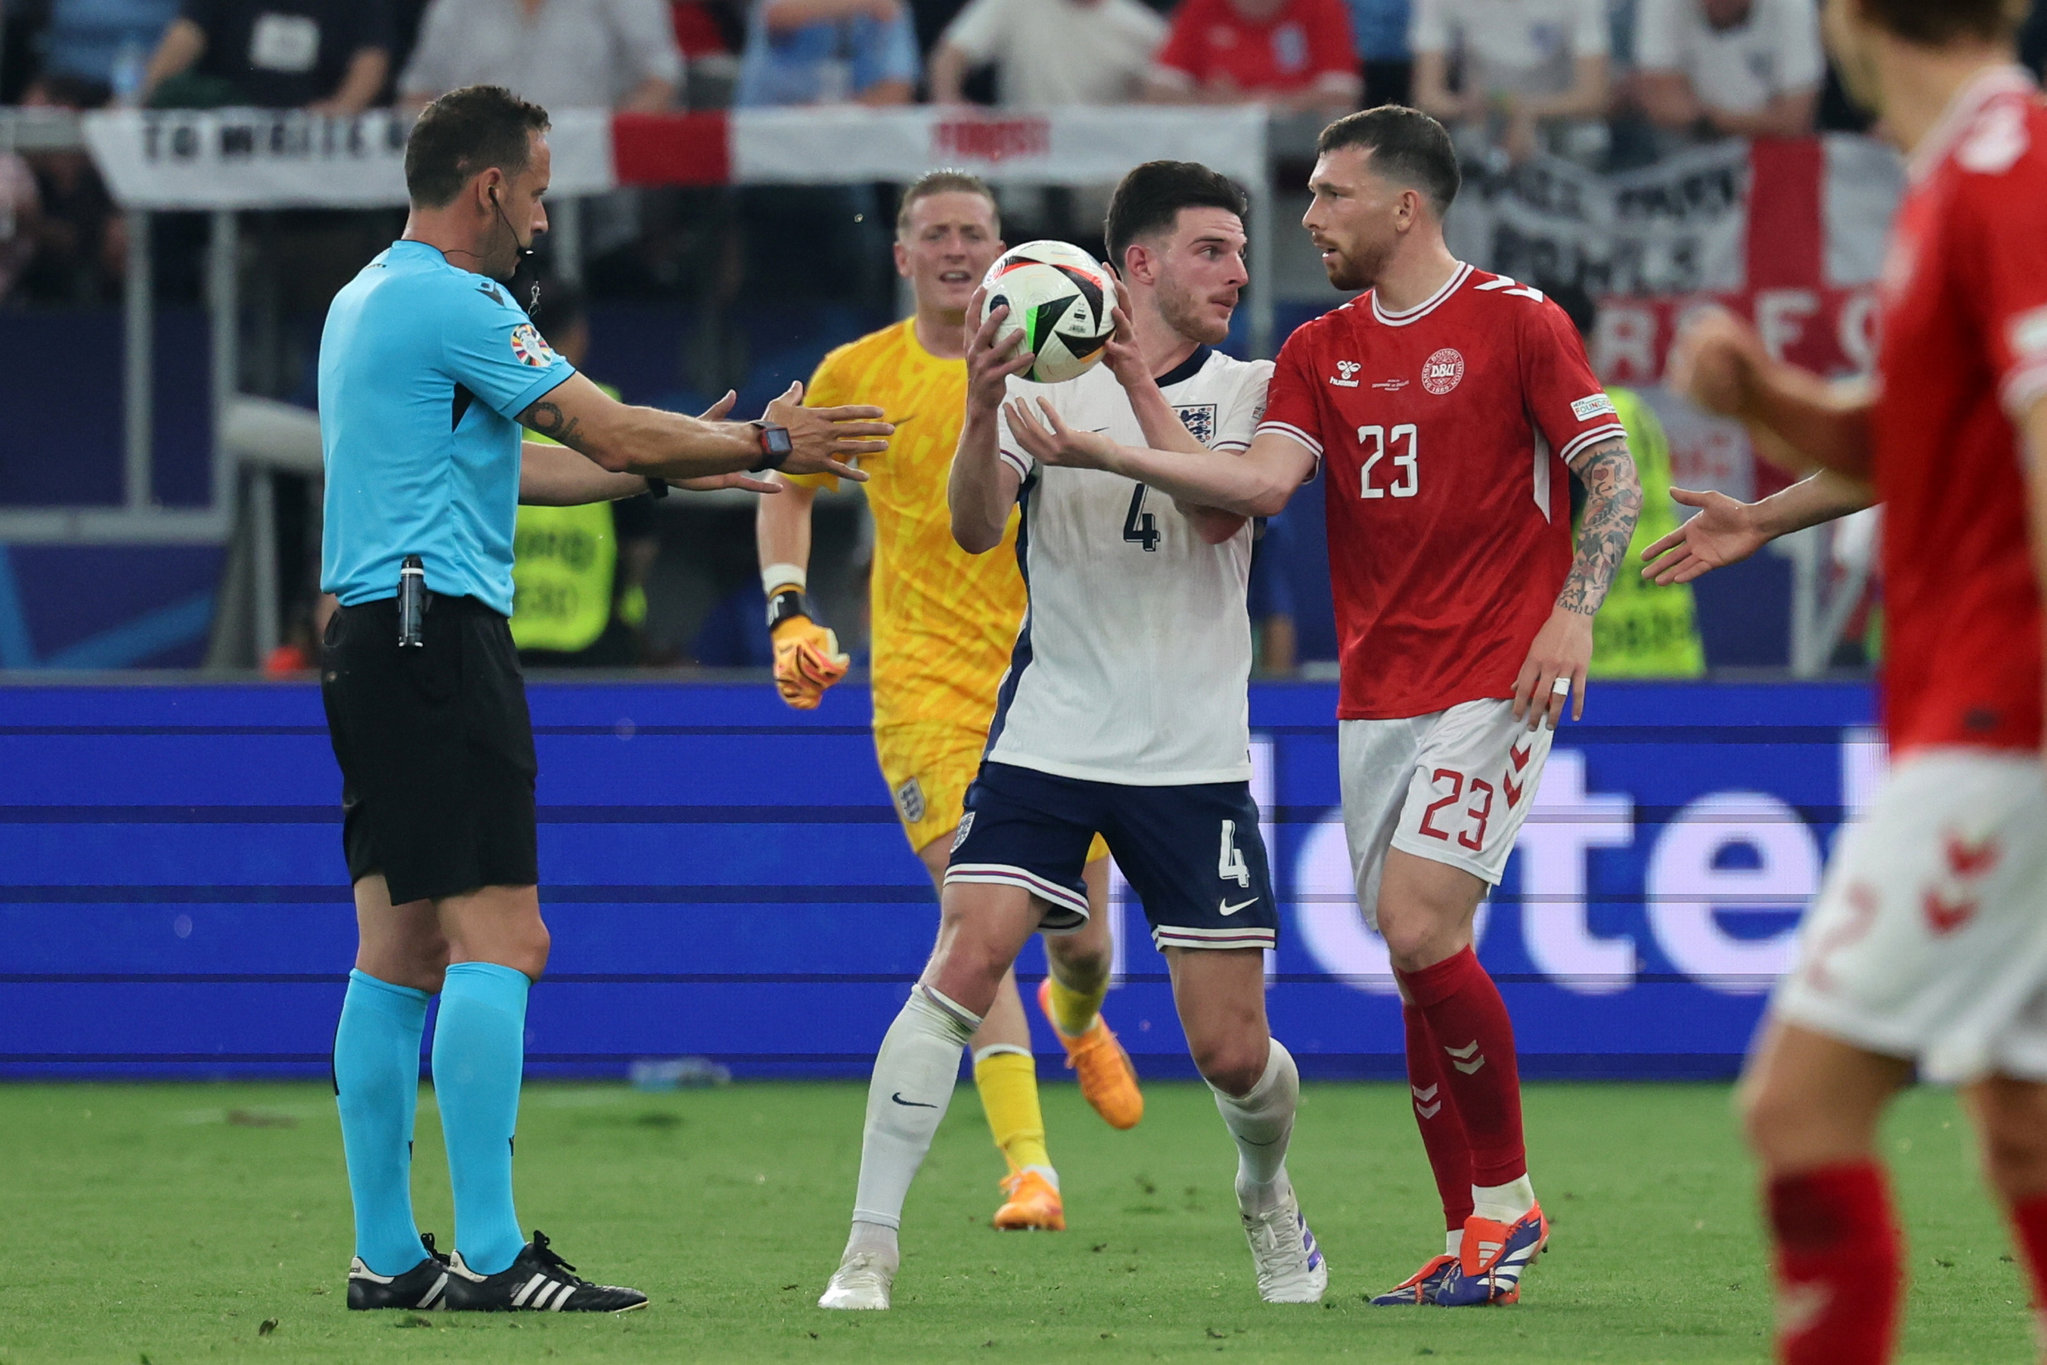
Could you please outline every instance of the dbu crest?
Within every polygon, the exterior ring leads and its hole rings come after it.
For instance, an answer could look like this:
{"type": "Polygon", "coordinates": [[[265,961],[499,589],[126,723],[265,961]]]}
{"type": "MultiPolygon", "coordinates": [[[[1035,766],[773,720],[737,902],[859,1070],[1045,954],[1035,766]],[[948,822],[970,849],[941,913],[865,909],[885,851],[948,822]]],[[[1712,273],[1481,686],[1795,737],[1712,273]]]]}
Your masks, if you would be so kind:
{"type": "Polygon", "coordinates": [[[1176,406],[1176,411],[1189,432],[1204,445],[1211,445],[1216,435],[1217,423],[1217,404],[1198,404],[1193,405],[1176,406]]]}

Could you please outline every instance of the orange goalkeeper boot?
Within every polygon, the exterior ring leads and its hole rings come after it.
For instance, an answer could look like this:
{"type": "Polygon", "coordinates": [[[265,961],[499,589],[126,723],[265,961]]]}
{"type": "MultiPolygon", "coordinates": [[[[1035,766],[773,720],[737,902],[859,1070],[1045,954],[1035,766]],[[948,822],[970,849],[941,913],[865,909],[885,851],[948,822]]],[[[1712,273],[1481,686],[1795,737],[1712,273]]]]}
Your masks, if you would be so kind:
{"type": "Polygon", "coordinates": [[[1083,1097],[1110,1127],[1123,1131],[1135,1126],[1143,1117],[1144,1101],[1131,1059],[1105,1021],[1098,1014],[1092,1026],[1079,1037],[1068,1037],[1058,1027],[1050,1002],[1052,982],[1048,979],[1041,983],[1038,993],[1039,1007],[1067,1052],[1067,1068],[1075,1071],[1083,1097]]]}
{"type": "Polygon", "coordinates": [[[1055,1185],[1039,1170],[1028,1168],[1014,1171],[1000,1183],[1008,1199],[994,1214],[991,1225],[1000,1230],[1064,1230],[1066,1226],[1061,1196],[1055,1185]]]}

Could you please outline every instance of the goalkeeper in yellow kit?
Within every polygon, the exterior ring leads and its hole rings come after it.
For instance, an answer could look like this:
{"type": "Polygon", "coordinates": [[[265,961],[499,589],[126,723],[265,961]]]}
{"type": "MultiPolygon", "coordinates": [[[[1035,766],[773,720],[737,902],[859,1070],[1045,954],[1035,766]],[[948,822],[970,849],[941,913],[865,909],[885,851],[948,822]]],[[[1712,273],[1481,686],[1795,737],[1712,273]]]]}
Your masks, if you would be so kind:
{"type": "MultiPolygon", "coordinates": [[[[1011,552],[969,557],[953,541],[945,489],[965,406],[965,309],[982,276],[1003,250],[996,201],[981,180],[961,172],[939,170],[906,189],[897,223],[896,267],[914,289],[914,316],[829,353],[809,383],[806,401],[816,405],[851,401],[881,405],[898,428],[886,454],[863,461],[876,538],[870,585],[874,727],[880,766],[911,844],[937,886],[941,881],[966,790],[977,771],[998,689],[1025,610],[1025,592],[1013,551],[1014,518],[1007,533],[1011,552]]],[[[1085,1097],[1110,1125],[1127,1129],[1142,1117],[1142,1100],[1129,1059],[1099,1014],[1110,970],[1106,846],[1097,837],[1085,874],[1093,913],[1080,933],[1046,939],[1052,975],[1039,992],[1039,1004],[1061,1039],[1085,1097]]],[[[1009,1229],[1065,1227],[1057,1178],[1047,1152],[1027,1022],[1012,972],[972,1043],[976,1082],[995,1140],[1011,1167],[994,1226],[1009,1229]]],[[[817,621],[804,594],[815,490],[827,479],[790,478],[782,496],[760,499],[757,536],[780,694],[793,708],[810,709],[847,668],[833,632],[817,621]]]]}

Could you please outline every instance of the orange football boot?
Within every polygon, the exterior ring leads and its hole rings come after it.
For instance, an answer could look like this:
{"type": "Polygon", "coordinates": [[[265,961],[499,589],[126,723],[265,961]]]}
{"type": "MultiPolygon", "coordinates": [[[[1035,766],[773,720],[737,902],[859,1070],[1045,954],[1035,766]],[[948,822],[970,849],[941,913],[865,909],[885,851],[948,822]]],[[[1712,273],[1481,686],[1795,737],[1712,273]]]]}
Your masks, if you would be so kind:
{"type": "Polygon", "coordinates": [[[992,1226],[1002,1230],[1064,1230],[1066,1226],[1060,1192],[1044,1175],[1035,1170],[1026,1169],[1014,1171],[1000,1183],[1008,1198],[992,1218],[992,1226]]]}
{"type": "Polygon", "coordinates": [[[1082,1096],[1110,1127],[1123,1131],[1134,1127],[1143,1117],[1144,1104],[1133,1064],[1111,1029],[1099,1015],[1090,1029],[1078,1037],[1068,1037],[1058,1028],[1050,1003],[1051,980],[1042,981],[1037,996],[1040,1009],[1067,1051],[1067,1068],[1076,1072],[1082,1096]]]}

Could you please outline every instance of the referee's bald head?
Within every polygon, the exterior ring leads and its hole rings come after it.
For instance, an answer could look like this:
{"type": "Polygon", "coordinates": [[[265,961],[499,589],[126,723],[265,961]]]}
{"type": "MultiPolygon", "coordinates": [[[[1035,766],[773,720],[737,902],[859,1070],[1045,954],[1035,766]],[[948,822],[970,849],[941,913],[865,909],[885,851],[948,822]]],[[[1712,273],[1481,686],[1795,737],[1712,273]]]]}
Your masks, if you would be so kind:
{"type": "Polygon", "coordinates": [[[551,124],[546,110],[498,85],[471,85],[444,94],[423,109],[407,141],[405,173],[410,203],[419,208],[440,208],[452,202],[472,176],[495,167],[508,179],[518,176],[529,163],[532,135],[546,132],[551,124]]]}

